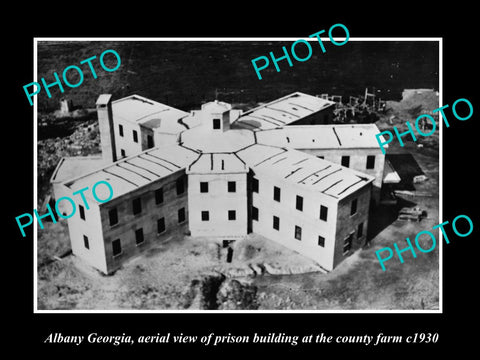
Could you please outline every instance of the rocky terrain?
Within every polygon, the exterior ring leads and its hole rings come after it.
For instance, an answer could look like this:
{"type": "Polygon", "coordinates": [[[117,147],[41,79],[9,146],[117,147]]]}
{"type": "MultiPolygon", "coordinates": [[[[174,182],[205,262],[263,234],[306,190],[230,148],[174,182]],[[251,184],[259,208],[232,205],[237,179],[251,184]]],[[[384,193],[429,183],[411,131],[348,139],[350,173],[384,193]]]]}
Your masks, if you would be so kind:
{"type": "Polygon", "coordinates": [[[58,117],[54,115],[48,114],[39,115],[39,119],[37,153],[37,168],[38,174],[37,181],[39,198],[37,202],[39,209],[42,205],[46,196],[50,194],[51,190],[49,181],[54,170],[61,158],[65,156],[83,156],[100,153],[100,141],[98,123],[95,112],[90,111],[85,115],[80,117],[75,115],[58,117]]]}

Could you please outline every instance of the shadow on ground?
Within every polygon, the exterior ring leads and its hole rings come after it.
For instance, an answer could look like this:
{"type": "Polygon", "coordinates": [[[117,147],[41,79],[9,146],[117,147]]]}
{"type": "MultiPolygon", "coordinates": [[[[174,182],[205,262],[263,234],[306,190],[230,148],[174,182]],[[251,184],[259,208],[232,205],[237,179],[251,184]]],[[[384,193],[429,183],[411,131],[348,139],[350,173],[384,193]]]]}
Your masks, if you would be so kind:
{"type": "Polygon", "coordinates": [[[403,154],[390,154],[386,155],[386,158],[391,164],[400,177],[401,178],[401,182],[392,187],[397,190],[415,190],[413,183],[414,177],[420,175],[425,175],[423,171],[415,159],[413,155],[409,153],[403,154]]]}

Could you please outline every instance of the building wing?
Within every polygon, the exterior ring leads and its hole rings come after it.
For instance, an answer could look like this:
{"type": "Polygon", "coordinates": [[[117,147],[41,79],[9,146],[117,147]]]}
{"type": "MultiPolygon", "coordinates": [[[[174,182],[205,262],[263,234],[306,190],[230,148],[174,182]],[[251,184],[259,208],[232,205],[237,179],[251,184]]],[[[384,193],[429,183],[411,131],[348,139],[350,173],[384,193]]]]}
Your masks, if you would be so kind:
{"type": "Polygon", "coordinates": [[[335,105],[335,102],[298,92],[296,92],[283,97],[253,109],[242,114],[232,125],[238,127],[252,129],[272,129],[294,123],[314,114],[322,111],[335,105]]]}
{"type": "MultiPolygon", "coordinates": [[[[113,199],[133,191],[180,170],[184,169],[194,161],[198,157],[198,153],[192,150],[179,145],[174,145],[166,147],[150,149],[134,156],[128,157],[80,177],[66,181],[64,184],[73,192],[86,187],[90,188],[99,181],[107,181],[111,186],[113,190],[113,199]]],[[[110,193],[106,186],[98,186],[97,191],[97,196],[101,199],[105,199],[109,197],[110,193]]],[[[91,195],[91,191],[86,191],[85,194],[90,200],[95,201],[91,195]]]]}
{"type": "Polygon", "coordinates": [[[339,200],[356,191],[374,180],[374,177],[313,156],[297,150],[276,147],[256,144],[238,152],[237,155],[242,159],[251,167],[254,172],[261,172],[283,181],[321,193],[339,200]]]}
{"type": "Polygon", "coordinates": [[[369,148],[379,149],[375,135],[380,132],[378,128],[375,124],[357,124],[345,125],[334,125],[310,126],[306,125],[298,126],[290,126],[282,128],[259,131],[256,134],[257,142],[261,144],[291,147],[297,149],[356,149],[369,148]]]}

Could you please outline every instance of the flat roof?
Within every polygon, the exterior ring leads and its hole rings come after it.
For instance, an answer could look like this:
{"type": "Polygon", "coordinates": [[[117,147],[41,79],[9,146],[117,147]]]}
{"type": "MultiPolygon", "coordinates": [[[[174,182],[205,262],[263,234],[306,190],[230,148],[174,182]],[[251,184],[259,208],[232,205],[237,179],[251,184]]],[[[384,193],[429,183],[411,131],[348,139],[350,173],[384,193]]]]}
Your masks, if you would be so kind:
{"type": "Polygon", "coordinates": [[[243,160],[255,171],[266,173],[275,178],[321,193],[339,200],[356,191],[374,180],[374,177],[362,173],[300,151],[264,145],[255,144],[236,153],[243,160]]]}
{"type": "MultiPolygon", "coordinates": [[[[136,155],[121,160],[72,180],[65,183],[73,192],[86,187],[90,189],[99,181],[107,181],[111,186],[113,190],[113,199],[135,190],[152,182],[166,176],[183,169],[194,161],[198,157],[198,153],[179,145],[173,145],[160,148],[150,149],[136,155]]],[[[110,193],[107,186],[99,185],[96,190],[97,196],[101,199],[105,199],[109,197],[110,193]]],[[[85,191],[86,197],[95,202],[90,191],[85,191]]]]}
{"type": "Polygon", "coordinates": [[[284,126],[327,108],[336,104],[335,102],[299,92],[295,92],[255,108],[244,113],[233,123],[239,126],[254,129],[271,129],[284,126]]]}
{"type": "Polygon", "coordinates": [[[100,168],[106,165],[107,163],[103,158],[101,154],[97,155],[85,156],[66,156],[61,158],[56,167],[50,179],[50,183],[58,183],[63,182],[67,180],[75,178],[92,170],[93,169],[100,168]]]}
{"type": "Polygon", "coordinates": [[[285,146],[297,149],[312,149],[373,148],[380,150],[376,137],[374,136],[381,132],[375,124],[343,124],[339,125],[306,125],[288,126],[283,128],[257,131],[256,134],[257,142],[263,144],[277,146],[285,146]]]}
{"type": "Polygon", "coordinates": [[[187,167],[186,174],[208,174],[231,173],[246,173],[250,170],[243,161],[235,153],[202,153],[191,165],[187,167]]]}
{"type": "Polygon", "coordinates": [[[255,136],[253,131],[245,129],[232,129],[225,131],[213,131],[207,126],[199,126],[182,133],[181,136],[180,142],[186,146],[197,151],[209,153],[218,152],[234,152],[255,143],[255,136]]]}
{"type": "MultiPolygon", "coordinates": [[[[114,118],[120,118],[131,123],[138,124],[151,129],[164,128],[168,129],[178,124],[178,120],[190,114],[189,113],[155,101],[146,98],[139,95],[132,95],[112,102],[112,112],[114,118]]],[[[181,129],[184,130],[185,126],[181,129]]]]}

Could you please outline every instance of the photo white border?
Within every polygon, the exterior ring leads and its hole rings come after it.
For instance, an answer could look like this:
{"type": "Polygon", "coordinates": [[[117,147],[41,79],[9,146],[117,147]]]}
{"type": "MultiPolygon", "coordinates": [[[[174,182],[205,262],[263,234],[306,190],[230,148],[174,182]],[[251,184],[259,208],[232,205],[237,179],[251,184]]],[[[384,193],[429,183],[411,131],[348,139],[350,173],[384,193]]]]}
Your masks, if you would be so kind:
{"type": "MultiPolygon", "coordinates": [[[[439,309],[435,310],[132,310],[38,310],[37,287],[38,280],[37,265],[37,234],[37,222],[34,221],[33,227],[34,247],[33,255],[34,275],[34,301],[33,314],[57,314],[61,313],[72,314],[155,314],[163,313],[170,314],[236,314],[240,313],[267,314],[351,314],[375,314],[379,313],[386,314],[443,314],[443,240],[443,235],[439,230],[439,309]]],[[[97,37],[42,37],[33,39],[34,53],[33,81],[37,83],[38,59],[38,42],[49,41],[64,41],[68,42],[81,41],[99,42],[110,41],[153,41],[157,42],[166,41],[268,41],[295,41],[301,39],[309,41],[319,41],[315,38],[281,37],[205,37],[201,38],[187,37],[97,37]]],[[[378,41],[386,42],[393,41],[422,41],[439,43],[439,82],[438,86],[439,98],[439,107],[443,106],[443,37],[350,37],[348,41],[367,41],[371,42],[378,41]]],[[[443,121],[439,121],[439,223],[443,223],[443,121]]],[[[34,114],[34,176],[33,180],[34,188],[33,208],[36,209],[38,192],[37,183],[37,164],[38,156],[37,145],[38,133],[37,100],[35,95],[33,108],[34,114]]],[[[336,41],[345,40],[345,37],[335,37],[336,41]]],[[[329,42],[329,38],[321,37],[322,41],[329,42]]]]}

